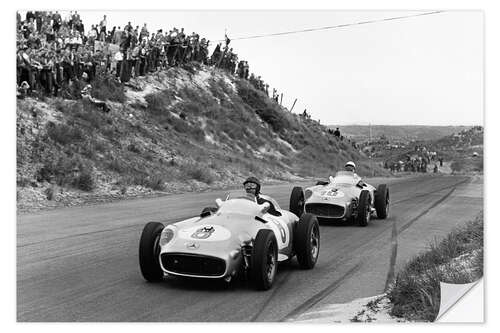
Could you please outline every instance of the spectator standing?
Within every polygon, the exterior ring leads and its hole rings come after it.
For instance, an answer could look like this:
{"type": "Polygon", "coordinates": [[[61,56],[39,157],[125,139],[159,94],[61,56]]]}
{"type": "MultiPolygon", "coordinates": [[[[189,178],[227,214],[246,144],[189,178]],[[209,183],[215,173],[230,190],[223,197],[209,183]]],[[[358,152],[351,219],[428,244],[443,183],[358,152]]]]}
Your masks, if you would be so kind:
{"type": "Polygon", "coordinates": [[[120,25],[117,30],[115,30],[113,37],[112,43],[118,45],[120,45],[122,37],[123,31],[122,32],[120,25]]]}
{"type": "Polygon", "coordinates": [[[60,28],[62,24],[62,18],[58,11],[57,11],[53,14],[52,18],[53,22],[53,28],[55,33],[58,33],[60,28]]]}
{"type": "Polygon", "coordinates": [[[106,31],[107,23],[107,16],[105,15],[103,15],[103,19],[100,21],[99,25],[100,29],[100,33],[104,33],[105,34],[107,30],[106,31]]]}
{"type": "Polygon", "coordinates": [[[249,77],[249,66],[247,61],[245,61],[244,64],[244,77],[247,81],[249,77]]]}
{"type": "Polygon", "coordinates": [[[123,59],[123,55],[120,50],[114,55],[114,60],[116,63],[115,75],[118,79],[119,78],[121,69],[121,67],[123,59]]]}
{"type": "Polygon", "coordinates": [[[145,38],[148,38],[149,37],[149,33],[147,28],[147,24],[145,22],[143,26],[141,29],[141,31],[139,37],[139,41],[141,41],[145,38]]]}

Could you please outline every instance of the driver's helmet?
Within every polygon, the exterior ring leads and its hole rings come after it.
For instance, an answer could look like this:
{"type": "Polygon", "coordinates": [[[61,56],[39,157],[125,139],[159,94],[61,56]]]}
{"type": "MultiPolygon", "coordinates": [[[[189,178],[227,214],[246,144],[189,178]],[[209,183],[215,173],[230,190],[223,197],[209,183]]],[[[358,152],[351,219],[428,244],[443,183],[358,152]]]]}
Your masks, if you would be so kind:
{"type": "Polygon", "coordinates": [[[349,161],[345,164],[344,168],[346,171],[350,171],[355,172],[356,168],[356,166],[354,162],[353,161],[349,161]]]}
{"type": "Polygon", "coordinates": [[[248,177],[243,183],[245,190],[248,194],[251,190],[255,189],[255,195],[258,195],[260,192],[261,185],[259,180],[255,177],[251,176],[253,177],[248,177]]]}

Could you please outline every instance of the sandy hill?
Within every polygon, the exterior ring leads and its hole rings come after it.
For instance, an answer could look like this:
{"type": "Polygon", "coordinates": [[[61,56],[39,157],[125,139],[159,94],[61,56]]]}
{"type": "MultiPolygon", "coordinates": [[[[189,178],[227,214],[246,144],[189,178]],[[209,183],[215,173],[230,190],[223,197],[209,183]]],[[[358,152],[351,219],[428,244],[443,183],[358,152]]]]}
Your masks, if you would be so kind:
{"type": "MultiPolygon", "coordinates": [[[[245,80],[240,80],[222,71],[198,65],[190,65],[183,68],[174,68],[132,80],[126,87],[108,78],[93,83],[93,97],[106,100],[111,112],[106,113],[87,101],[77,98],[37,98],[19,99],[17,103],[17,179],[19,208],[78,203],[91,200],[226,187],[238,184],[249,175],[254,175],[266,182],[279,180],[291,181],[307,177],[324,177],[342,166],[347,159],[357,161],[360,174],[371,174],[366,157],[346,141],[339,141],[328,133],[328,128],[310,119],[305,119],[282,108],[245,80]]],[[[385,174],[385,170],[376,166],[375,174],[385,174]]],[[[75,86],[73,97],[80,88],[75,86]]]]}

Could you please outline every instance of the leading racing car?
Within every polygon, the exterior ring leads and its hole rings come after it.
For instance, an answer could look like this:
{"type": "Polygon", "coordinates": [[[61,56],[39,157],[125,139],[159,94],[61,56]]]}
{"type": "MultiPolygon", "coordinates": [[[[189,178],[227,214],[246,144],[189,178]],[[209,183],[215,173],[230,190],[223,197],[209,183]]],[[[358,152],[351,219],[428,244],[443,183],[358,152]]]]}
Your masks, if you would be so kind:
{"type": "Polygon", "coordinates": [[[228,282],[239,273],[243,273],[252,279],[258,289],[265,290],[271,288],[275,279],[277,264],[296,256],[302,269],[313,269],[319,256],[320,238],[318,221],[312,214],[304,213],[299,216],[281,208],[274,199],[267,197],[267,201],[259,205],[252,196],[243,196],[224,200],[216,199],[217,207],[206,207],[200,215],[166,226],[158,222],[148,222],[142,232],[139,248],[139,259],[142,275],[147,281],[154,282],[162,281],[166,275],[211,279],[223,279],[228,282]],[[275,208],[270,210],[271,204],[275,208]],[[272,216],[268,211],[274,212],[272,216]]]}
{"type": "Polygon", "coordinates": [[[334,177],[329,176],[329,181],[320,181],[314,186],[307,188],[304,192],[301,187],[294,187],[290,200],[290,210],[298,215],[303,211],[314,215],[320,220],[326,220],[355,221],[361,226],[366,226],[370,220],[371,216],[376,212],[377,217],[381,219],[386,219],[389,212],[389,189],[386,184],[380,184],[377,188],[362,181],[361,178],[351,171],[338,171],[334,177]]]}

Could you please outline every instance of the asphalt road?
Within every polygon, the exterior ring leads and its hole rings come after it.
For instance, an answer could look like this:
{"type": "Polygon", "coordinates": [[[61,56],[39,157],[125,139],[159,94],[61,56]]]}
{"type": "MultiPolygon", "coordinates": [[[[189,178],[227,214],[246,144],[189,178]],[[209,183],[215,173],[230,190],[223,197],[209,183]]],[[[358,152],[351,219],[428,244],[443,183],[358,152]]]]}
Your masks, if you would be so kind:
{"type": "MultiPolygon", "coordinates": [[[[403,264],[434,240],[443,236],[455,226],[472,219],[483,207],[483,179],[478,177],[429,175],[412,178],[388,179],[391,195],[390,217],[386,220],[374,220],[365,228],[354,225],[322,225],[320,256],[315,269],[306,271],[300,270],[295,260],[288,264],[280,265],[275,286],[270,291],[255,291],[250,283],[238,280],[228,287],[221,283],[172,279],[160,284],[145,283],[140,273],[138,262],[138,244],[143,225],[148,221],[160,221],[166,224],[198,214],[203,206],[212,205],[216,197],[224,197],[224,192],[175,195],[157,198],[130,200],[92,206],[67,208],[17,216],[17,321],[265,321],[289,321],[324,304],[348,302],[356,298],[381,294],[403,264]]],[[[264,186],[263,191],[275,198],[287,210],[292,185],[264,186]]]]}

